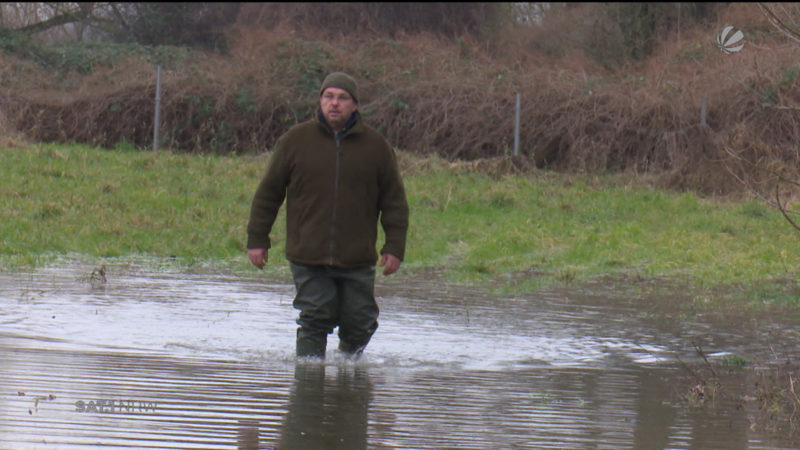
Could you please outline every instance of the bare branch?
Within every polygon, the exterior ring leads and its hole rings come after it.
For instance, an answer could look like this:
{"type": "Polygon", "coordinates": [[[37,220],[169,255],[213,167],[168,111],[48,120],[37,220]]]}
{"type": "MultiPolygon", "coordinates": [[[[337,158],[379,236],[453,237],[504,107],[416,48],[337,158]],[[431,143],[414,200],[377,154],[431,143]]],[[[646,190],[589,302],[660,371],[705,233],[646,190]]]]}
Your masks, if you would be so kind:
{"type": "Polygon", "coordinates": [[[694,342],[694,346],[697,354],[702,357],[706,364],[709,368],[711,371],[714,378],[718,378],[718,375],[709,361],[704,351],[703,351],[701,346],[694,342]]]}
{"type": "Polygon", "coordinates": [[[85,12],[80,9],[64,9],[59,13],[45,20],[18,28],[17,31],[29,34],[33,34],[70,23],[78,22],[86,18],[85,12]]]}
{"type": "Polygon", "coordinates": [[[788,37],[798,43],[800,43],[800,33],[794,30],[777,17],[777,15],[767,6],[763,3],[758,2],[758,6],[767,18],[770,23],[780,31],[788,37]]]}

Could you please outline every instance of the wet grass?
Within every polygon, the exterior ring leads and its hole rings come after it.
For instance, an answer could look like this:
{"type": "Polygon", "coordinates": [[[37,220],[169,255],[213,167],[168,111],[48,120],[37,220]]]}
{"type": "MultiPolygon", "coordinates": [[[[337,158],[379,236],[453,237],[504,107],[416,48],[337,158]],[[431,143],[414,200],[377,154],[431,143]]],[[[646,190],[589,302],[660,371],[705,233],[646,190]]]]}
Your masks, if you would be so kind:
{"type": "Polygon", "coordinates": [[[619,176],[600,177],[561,175],[539,171],[526,175],[492,177],[469,173],[457,173],[440,164],[419,176],[408,177],[407,186],[413,214],[408,265],[432,265],[444,267],[453,279],[466,282],[490,282],[502,280],[505,288],[527,292],[552,283],[574,283],[607,276],[628,279],[671,279],[693,286],[712,297],[725,291],[760,302],[796,302],[799,294],[796,282],[800,259],[792,250],[800,237],[777,211],[757,200],[713,201],[688,193],[672,193],[633,183],[623,183],[619,176]]]}
{"type": "MultiPolygon", "coordinates": [[[[403,167],[411,211],[411,225],[403,276],[412,277],[435,269],[447,281],[495,285],[509,291],[533,291],[555,283],[577,283],[608,276],[630,279],[674,279],[707,293],[697,301],[709,303],[730,297],[730,292],[756,303],[796,303],[800,294],[796,283],[800,260],[793,250],[799,237],[777,211],[756,200],[720,201],[704,199],[690,193],[671,193],[613,177],[566,175],[538,170],[514,175],[485,174],[436,159],[419,159],[403,154],[403,167]]],[[[168,258],[188,267],[200,265],[235,271],[251,271],[245,257],[245,229],[252,195],[267,163],[267,156],[213,156],[141,151],[123,147],[107,150],[78,146],[37,145],[28,148],[0,149],[0,211],[0,268],[45,265],[51,258],[72,254],[94,259],[147,257],[168,258]]],[[[287,274],[283,253],[284,219],[279,216],[273,235],[275,243],[268,270],[287,274]]]]}
{"type": "Polygon", "coordinates": [[[143,256],[175,259],[181,264],[191,265],[203,262],[233,260],[244,253],[244,222],[254,186],[262,171],[257,157],[242,158],[185,155],[163,152],[138,151],[123,147],[112,151],[78,146],[58,146],[44,145],[22,149],[3,149],[0,153],[0,175],[4,181],[0,187],[0,205],[4,218],[0,225],[0,256],[3,266],[38,265],[60,255],[77,254],[95,258],[136,257],[143,256]]]}

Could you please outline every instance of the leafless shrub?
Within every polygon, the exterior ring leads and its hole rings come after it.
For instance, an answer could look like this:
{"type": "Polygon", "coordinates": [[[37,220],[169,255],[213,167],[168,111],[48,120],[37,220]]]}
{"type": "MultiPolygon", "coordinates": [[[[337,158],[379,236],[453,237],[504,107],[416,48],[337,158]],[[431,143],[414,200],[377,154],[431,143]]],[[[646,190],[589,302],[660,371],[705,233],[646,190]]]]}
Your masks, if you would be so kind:
{"type": "MultiPolygon", "coordinates": [[[[233,32],[229,57],[205,53],[163,73],[160,147],[189,152],[265,152],[291,125],[314,116],[318,87],[326,73],[342,69],[359,80],[361,113],[398,148],[411,153],[433,155],[477,169],[481,160],[497,162],[487,173],[536,167],[565,171],[594,173],[625,172],[656,177],[663,186],[717,195],[747,190],[773,199],[778,173],[790,180],[800,166],[800,74],[782,61],[797,60],[792,48],[731,56],[717,51],[711,37],[683,30],[684,42],[670,41],[656,51],[667,55],[611,74],[596,67],[589,57],[567,51],[548,54],[528,45],[537,32],[503,40],[504,46],[487,46],[480,37],[467,34],[454,39],[428,32],[406,33],[400,26],[395,37],[373,34],[363,39],[331,35],[315,40],[310,32],[281,21],[269,27],[242,24],[233,32]],[[514,93],[521,93],[520,157],[511,159],[514,140],[514,93]],[[701,124],[700,99],[705,97],[709,107],[705,125],[701,124]]],[[[75,79],[73,87],[60,86],[30,65],[3,57],[0,106],[10,126],[36,141],[82,142],[111,148],[122,141],[147,149],[152,145],[153,127],[154,68],[135,58],[75,79]]],[[[245,5],[255,24],[270,23],[272,11],[259,5],[245,5]]],[[[362,20],[352,5],[328,5],[341,10],[342,20],[362,20]]],[[[282,17],[317,12],[282,4],[282,17]]],[[[323,16],[314,16],[301,19],[311,24],[323,16]]],[[[784,199],[794,198],[784,190],[784,199]]]]}

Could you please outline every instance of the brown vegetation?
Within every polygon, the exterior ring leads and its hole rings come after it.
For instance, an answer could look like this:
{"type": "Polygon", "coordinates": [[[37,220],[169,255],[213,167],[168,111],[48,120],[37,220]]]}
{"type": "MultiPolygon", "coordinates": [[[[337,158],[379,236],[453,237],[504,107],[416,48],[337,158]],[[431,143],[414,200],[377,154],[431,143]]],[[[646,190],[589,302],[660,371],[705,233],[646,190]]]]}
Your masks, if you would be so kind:
{"type": "Polygon", "coordinates": [[[685,382],[678,394],[680,404],[691,409],[705,409],[712,411],[718,409],[720,404],[729,407],[732,403],[736,409],[749,410],[750,429],[756,431],[765,431],[780,436],[788,442],[797,444],[800,440],[797,434],[800,409],[800,389],[798,375],[800,367],[797,362],[786,356],[779,358],[774,352],[763,360],[745,361],[742,357],[730,356],[710,362],[700,348],[696,347],[698,354],[703,358],[703,362],[683,364],[686,374],[685,382]]]}
{"type": "MultiPolygon", "coordinates": [[[[748,189],[772,199],[777,173],[793,180],[800,160],[800,73],[797,65],[799,48],[773,29],[755,4],[733,4],[708,21],[660,30],[649,58],[624,61],[610,70],[578,45],[594,37],[593,18],[600,4],[567,7],[546,16],[540,27],[491,22],[489,27],[468,18],[491,13],[488,6],[465,8],[440,35],[428,32],[422,14],[408,14],[403,21],[391,21],[375,6],[359,10],[343,4],[327,11],[293,5],[243,5],[238,25],[229,31],[229,55],[203,53],[179,62],[166,62],[163,76],[161,110],[161,147],[193,152],[241,153],[265,151],[293,124],[313,116],[318,86],[325,74],[338,69],[352,73],[360,82],[362,114],[397,147],[412,153],[435,154],[454,161],[510,156],[514,140],[514,96],[521,93],[521,154],[540,168],[595,173],[627,171],[656,176],[662,186],[720,195],[748,189]],[[713,44],[717,31],[730,22],[746,31],[745,49],[738,53],[726,55],[713,44]],[[342,24],[338,34],[318,24],[337,16],[342,24]],[[706,124],[700,123],[703,98],[707,105],[706,124]]],[[[152,145],[155,84],[155,69],[140,57],[134,57],[83,76],[71,72],[57,81],[20,62],[10,62],[0,85],[0,104],[10,123],[34,141],[82,142],[110,148],[123,141],[144,149],[152,145]]]]}

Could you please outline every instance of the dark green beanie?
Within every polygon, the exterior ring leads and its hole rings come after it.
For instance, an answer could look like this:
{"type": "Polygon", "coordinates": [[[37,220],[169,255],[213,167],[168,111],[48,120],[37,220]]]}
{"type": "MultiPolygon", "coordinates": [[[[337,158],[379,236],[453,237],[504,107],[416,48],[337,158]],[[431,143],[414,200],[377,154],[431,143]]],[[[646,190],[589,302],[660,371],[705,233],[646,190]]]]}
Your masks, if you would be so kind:
{"type": "Polygon", "coordinates": [[[319,92],[320,96],[321,96],[325,89],[329,87],[335,87],[347,91],[353,98],[356,104],[358,102],[357,85],[354,79],[344,72],[334,72],[325,77],[319,92]]]}

